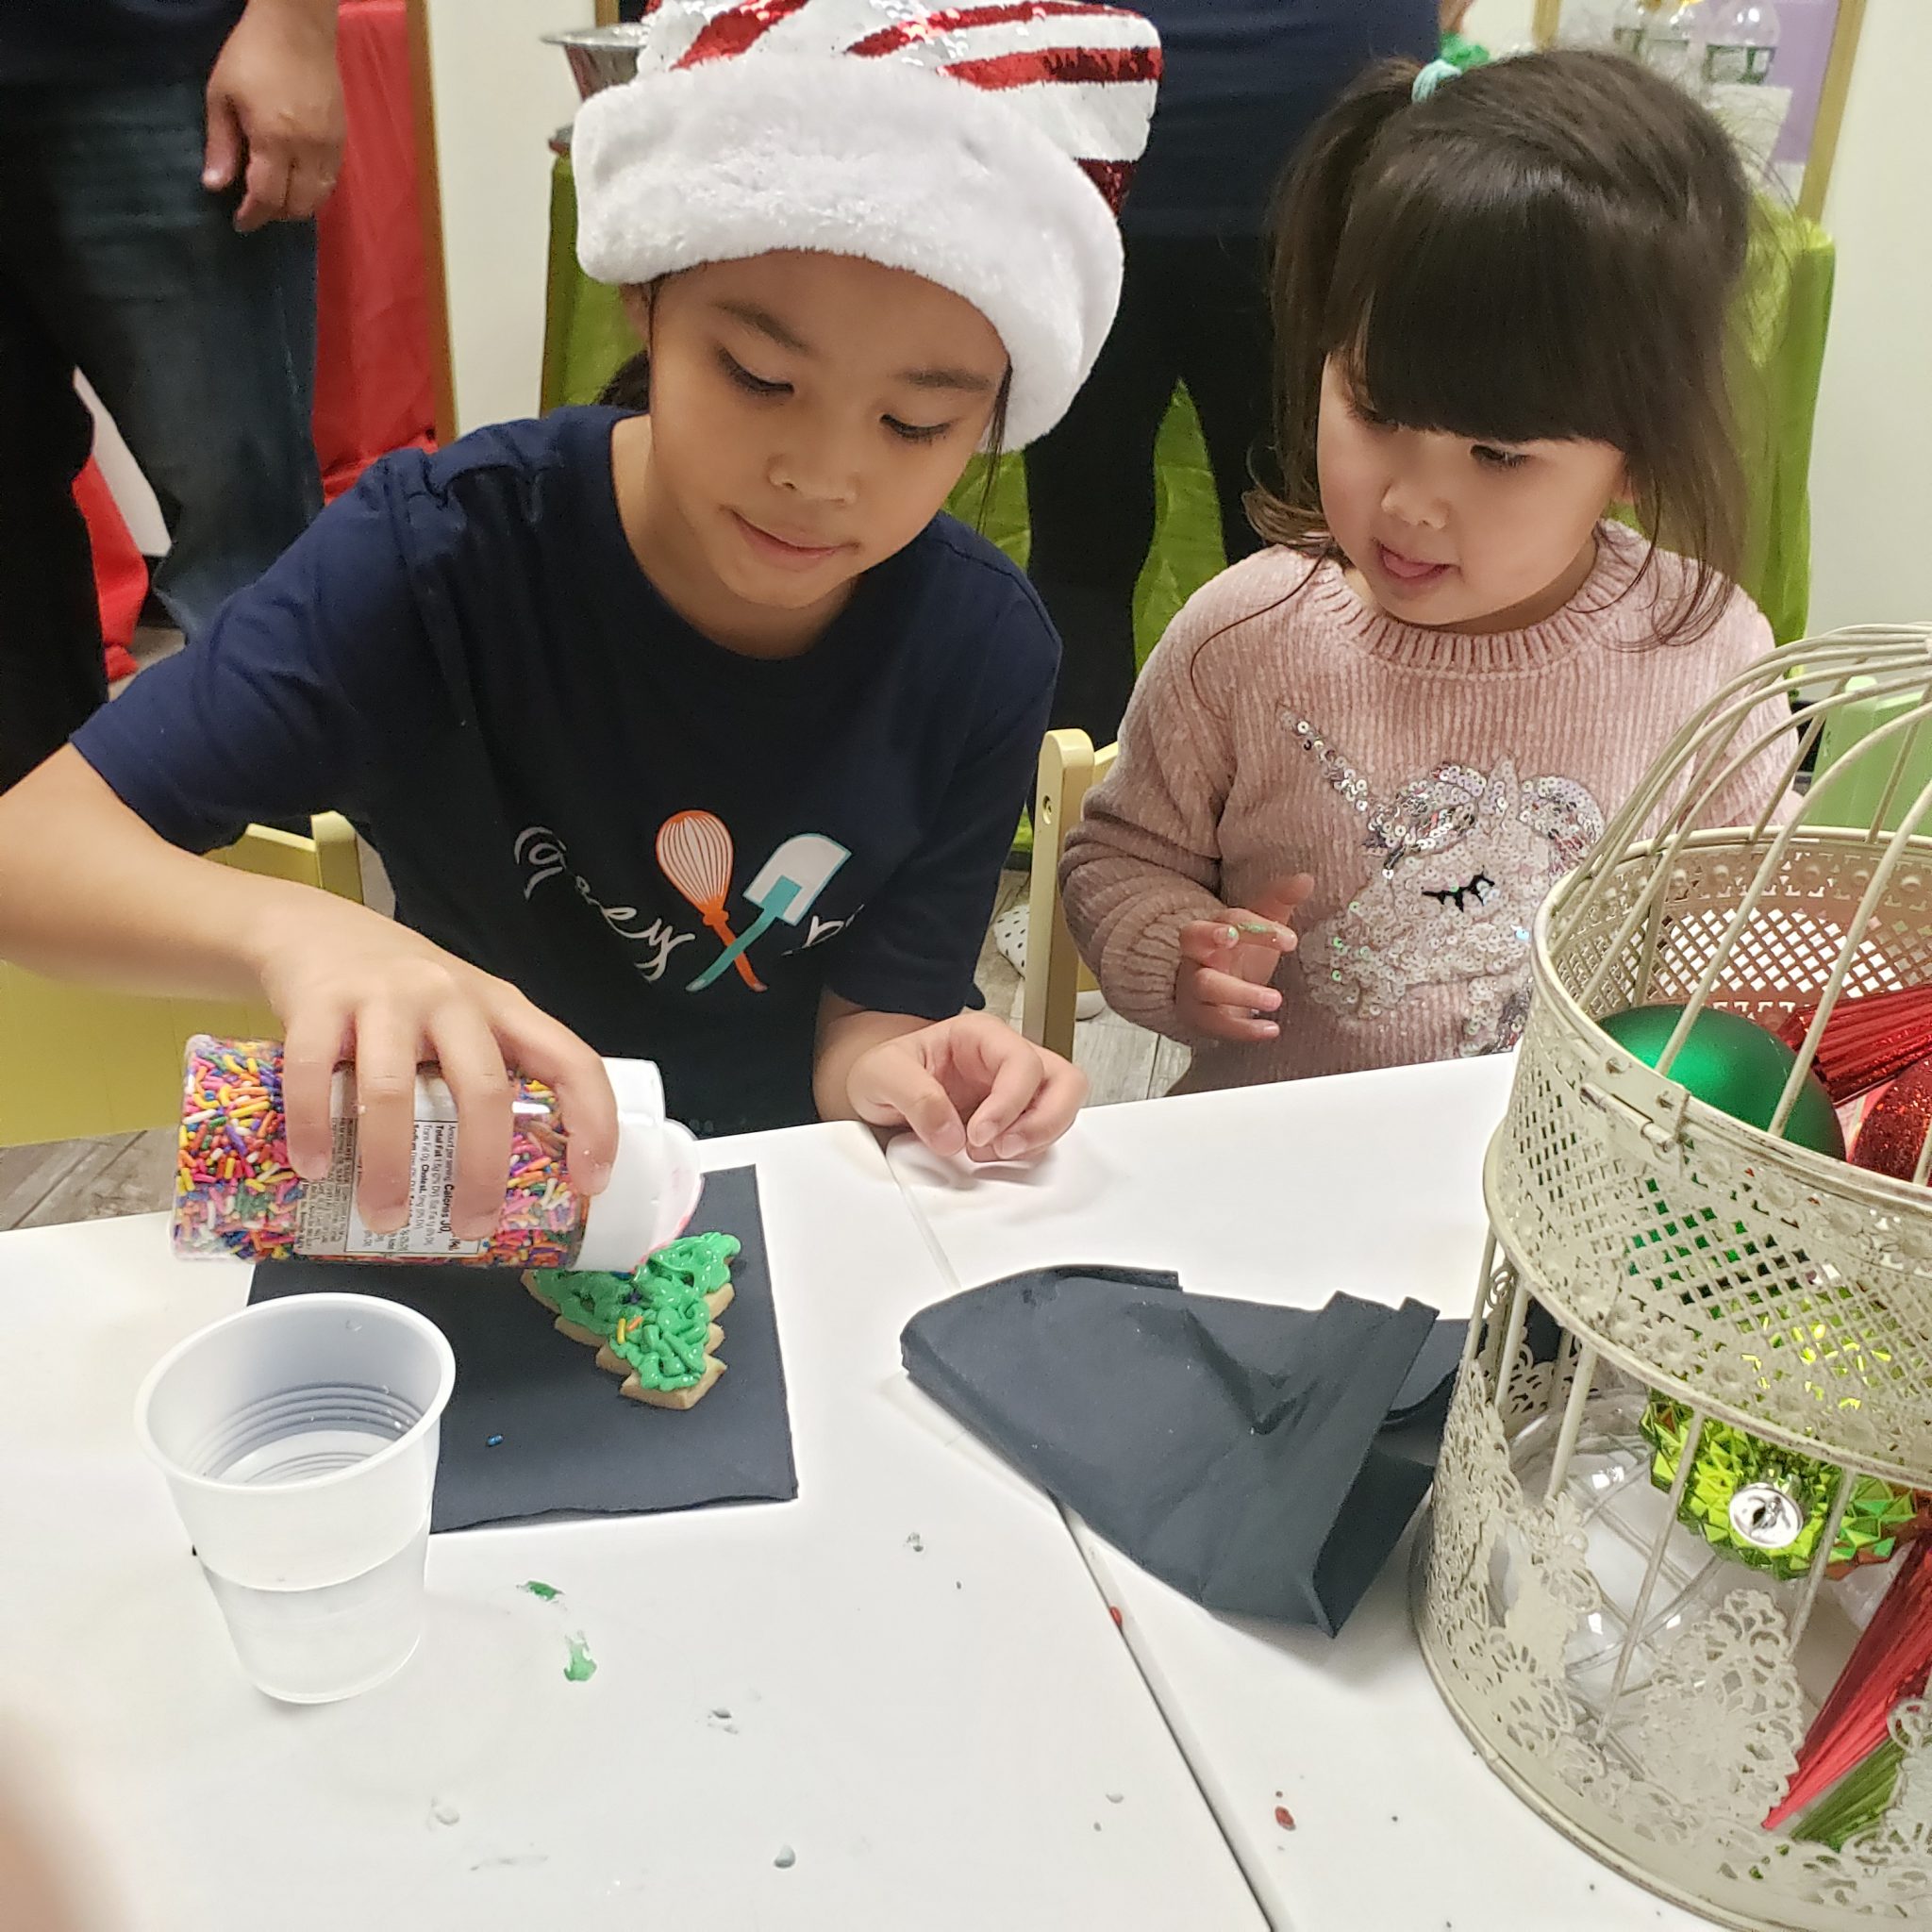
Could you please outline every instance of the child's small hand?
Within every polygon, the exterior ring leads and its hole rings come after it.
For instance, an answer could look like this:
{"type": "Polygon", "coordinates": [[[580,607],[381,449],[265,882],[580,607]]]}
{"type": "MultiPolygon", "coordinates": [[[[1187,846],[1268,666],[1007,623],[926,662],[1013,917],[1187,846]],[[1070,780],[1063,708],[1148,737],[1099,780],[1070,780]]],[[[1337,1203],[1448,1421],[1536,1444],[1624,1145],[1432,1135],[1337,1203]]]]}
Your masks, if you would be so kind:
{"type": "Polygon", "coordinates": [[[878,1127],[905,1126],[937,1153],[949,1156],[964,1151],[974,1161],[1014,1160],[1036,1155],[1067,1131],[1088,1092],[1087,1077],[1065,1059],[1027,1041],[1010,1026],[984,1012],[970,1012],[885,1040],[852,1062],[846,1092],[856,1117],[878,1127]]]}
{"type": "Polygon", "coordinates": [[[1256,908],[1232,908],[1225,919],[1191,922],[1178,935],[1181,957],[1175,990],[1175,1009],[1184,1028],[1195,1035],[1239,1042],[1269,1041],[1278,1037],[1279,1024],[1270,1016],[1280,1008],[1282,994],[1269,983],[1282,957],[1295,949],[1298,938],[1288,922],[1313,889],[1313,878],[1300,874],[1257,894],[1256,908]]]}
{"type": "Polygon", "coordinates": [[[366,1224],[380,1233],[402,1226],[408,1216],[417,1067],[434,1061],[456,1100],[460,1129],[449,1220],[459,1239],[488,1236],[499,1217],[509,1166],[512,1085],[508,1066],[555,1089],[569,1134],[569,1181],[579,1193],[594,1194],[607,1183],[617,1140],[616,1106],[602,1063],[589,1046],[509,985],[457,958],[408,928],[315,891],[295,914],[272,922],[259,962],[263,989],[285,1026],[283,1093],[291,1163],[305,1179],[327,1174],[330,1158],[330,1087],[336,1065],[354,1062],[358,1113],[358,1208],[366,1224]]]}

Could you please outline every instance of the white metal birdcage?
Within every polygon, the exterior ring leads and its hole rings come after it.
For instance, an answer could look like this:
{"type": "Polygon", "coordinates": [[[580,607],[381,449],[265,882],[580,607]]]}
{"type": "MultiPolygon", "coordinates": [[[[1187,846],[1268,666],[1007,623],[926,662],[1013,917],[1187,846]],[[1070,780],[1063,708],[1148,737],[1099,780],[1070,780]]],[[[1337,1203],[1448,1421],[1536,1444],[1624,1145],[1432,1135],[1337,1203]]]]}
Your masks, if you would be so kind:
{"type": "Polygon", "coordinates": [[[1629,1876],[1725,1923],[1759,1929],[1932,1924],[1932,1693],[1869,1670],[1874,1642],[1894,1632],[1907,1586],[1932,1585],[1932,1136],[1911,1180],[1889,1178],[1782,1138],[1830,1019],[1844,1002],[1932,980],[1932,626],[1853,630],[1797,645],[1734,680],[1674,741],[1586,863],[1557,889],[1535,927],[1533,1000],[1511,1102],[1485,1165],[1491,1240],[1415,1574],[1416,1626],[1440,1690],[1485,1757],[1544,1817],[1629,1876]],[[1703,1008],[1725,1008],[1774,1028],[1816,1007],[1767,1127],[1753,1126],[1692,1095],[1670,1072],[1703,1008]],[[1752,761],[1787,747],[1793,780],[1832,718],[1854,704],[1888,717],[1815,783],[1799,812],[1728,830],[1705,824],[1710,802],[1752,761]],[[1620,1045],[1598,1022],[1632,1006],[1684,1006],[1655,1069],[1620,1045]],[[1870,1732],[1875,1707],[1884,1756],[1855,1760],[1867,1784],[1807,1787],[1870,1732]],[[1766,726],[1766,700],[1798,691],[1795,726],[1766,726]],[[1834,802],[1858,796],[1867,807],[1850,828],[1833,824],[1834,802]],[[1897,1533],[1853,1541],[1868,1518],[1897,1533]]]}

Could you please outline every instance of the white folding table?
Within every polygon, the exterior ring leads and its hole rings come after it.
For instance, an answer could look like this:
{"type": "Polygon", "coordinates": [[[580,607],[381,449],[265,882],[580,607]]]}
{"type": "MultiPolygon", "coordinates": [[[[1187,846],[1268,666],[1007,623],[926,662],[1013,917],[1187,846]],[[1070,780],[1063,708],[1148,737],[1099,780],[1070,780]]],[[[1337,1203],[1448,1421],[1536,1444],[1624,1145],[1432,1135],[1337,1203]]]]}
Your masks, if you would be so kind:
{"type": "MultiPolygon", "coordinates": [[[[1074,1519],[1073,1528],[1273,1925],[1297,1932],[1675,1932],[1706,1924],[1611,1873],[1543,1824],[1481,1763],[1432,1686],[1409,1622],[1407,1542],[1338,1636],[1210,1614],[1146,1574],[1074,1519]]],[[[1507,1103],[1512,1062],[1484,1058],[1092,1108],[1038,1167],[974,1173],[899,1138],[888,1155],[957,1283],[966,1287],[1029,1268],[1092,1261],[1178,1271],[1185,1290],[1312,1308],[1338,1291],[1392,1305],[1411,1296],[1456,1317],[1471,1310],[1486,1234],[1480,1159],[1507,1103]]]]}
{"type": "Polygon", "coordinates": [[[1260,1925],[1255,1901],[1056,1509],[908,1387],[897,1361],[900,1326],[950,1287],[871,1135],[842,1124],[708,1144],[708,1166],[758,1165],[800,1485],[796,1502],[456,1532],[431,1540],[428,1631],[419,1655],[390,1685],[339,1706],[277,1707],[244,1682],[158,1475],[137,1455],[130,1412],[141,1376],[172,1343],[244,1299],[242,1266],[172,1260],[158,1216],[0,1236],[0,1357],[10,1369],[0,1414],[0,1758],[23,1763],[78,1817],[89,1859],[117,1893],[125,1932],[595,1932],[602,1927],[1138,1927],[1180,1932],[1260,1925]],[[588,1683],[565,1680],[566,1632],[581,1629],[599,1669],[588,1683]],[[518,1588],[534,1577],[564,1592],[551,1604],[518,1588]]]}

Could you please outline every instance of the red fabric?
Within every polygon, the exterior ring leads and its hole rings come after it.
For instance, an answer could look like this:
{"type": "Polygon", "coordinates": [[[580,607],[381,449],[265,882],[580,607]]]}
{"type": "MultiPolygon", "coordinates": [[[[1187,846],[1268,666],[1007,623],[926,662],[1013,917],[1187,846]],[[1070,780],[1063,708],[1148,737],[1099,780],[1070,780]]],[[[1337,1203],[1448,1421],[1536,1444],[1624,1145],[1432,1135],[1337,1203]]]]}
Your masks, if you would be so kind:
{"type": "Polygon", "coordinates": [[[338,53],[348,123],[348,142],[337,187],[318,221],[318,359],[313,425],[325,494],[331,499],[349,487],[371,461],[395,447],[433,445],[434,413],[422,227],[418,207],[406,0],[345,0],[340,12],[338,53]]]}
{"type": "MultiPolygon", "coordinates": [[[[406,0],[341,0],[338,53],[349,138],[337,186],[318,217],[318,351],[312,430],[325,494],[331,500],[350,487],[368,464],[394,447],[434,445],[434,408],[422,228],[418,207],[406,0]]],[[[91,462],[75,489],[92,538],[110,678],[135,668],[125,654],[148,587],[145,566],[98,471],[91,462]]]]}
{"type": "Polygon", "coordinates": [[[96,462],[91,458],[75,483],[75,498],[88,526],[109,679],[129,675],[135,667],[127,653],[148,586],[147,567],[123,519],[96,462]]]}

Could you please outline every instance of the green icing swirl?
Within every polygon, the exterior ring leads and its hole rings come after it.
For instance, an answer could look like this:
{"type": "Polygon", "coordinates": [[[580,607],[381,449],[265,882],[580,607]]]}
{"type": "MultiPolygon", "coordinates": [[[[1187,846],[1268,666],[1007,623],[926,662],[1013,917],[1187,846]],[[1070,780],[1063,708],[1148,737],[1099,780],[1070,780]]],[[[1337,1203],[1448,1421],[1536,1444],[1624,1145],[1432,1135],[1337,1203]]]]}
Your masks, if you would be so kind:
{"type": "Polygon", "coordinates": [[[741,1243],[729,1234],[709,1233],[687,1237],[652,1255],[633,1274],[539,1270],[539,1284],[563,1318],[596,1334],[633,1371],[641,1386],[669,1392],[695,1386],[704,1376],[710,1313],[707,1296],[730,1284],[729,1263],[741,1251],[741,1243]]]}

